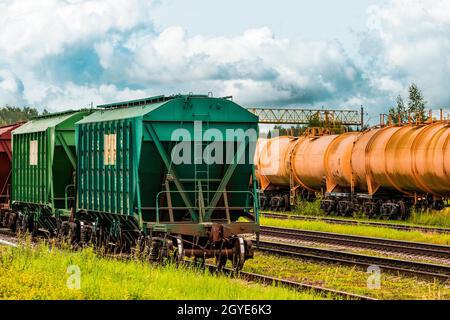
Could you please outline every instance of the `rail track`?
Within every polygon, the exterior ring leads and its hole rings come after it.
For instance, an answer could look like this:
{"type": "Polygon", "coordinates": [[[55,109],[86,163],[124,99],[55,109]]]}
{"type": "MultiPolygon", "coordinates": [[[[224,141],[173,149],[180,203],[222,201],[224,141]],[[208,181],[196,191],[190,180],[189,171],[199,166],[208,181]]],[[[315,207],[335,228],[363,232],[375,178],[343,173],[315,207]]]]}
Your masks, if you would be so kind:
{"type": "Polygon", "coordinates": [[[11,246],[17,246],[16,239],[16,235],[8,229],[2,228],[0,228],[0,245],[11,246]]]}
{"type": "Polygon", "coordinates": [[[258,251],[311,260],[355,266],[367,268],[370,266],[378,266],[381,270],[415,276],[423,278],[434,279],[438,279],[442,281],[450,281],[450,266],[411,261],[360,254],[327,249],[319,248],[275,242],[259,241],[257,247],[258,251]]]}
{"type": "Polygon", "coordinates": [[[349,225],[353,225],[370,226],[388,228],[399,230],[408,231],[416,231],[433,233],[437,233],[450,234],[450,228],[431,227],[423,226],[418,226],[398,224],[378,222],[372,221],[364,221],[345,219],[332,218],[328,217],[314,216],[292,215],[272,213],[261,213],[261,215],[266,217],[271,218],[286,220],[318,221],[320,221],[334,224],[349,225]]]}
{"type": "Polygon", "coordinates": [[[299,240],[338,245],[368,249],[372,249],[382,251],[408,254],[426,257],[440,258],[450,260],[450,246],[416,242],[412,242],[370,237],[359,236],[307,230],[299,229],[291,229],[267,226],[261,226],[261,235],[287,239],[299,240]]]}
{"type": "MultiPolygon", "coordinates": [[[[353,300],[378,300],[372,297],[356,294],[334,289],[302,283],[292,281],[254,273],[242,271],[241,270],[237,276],[245,281],[259,283],[269,285],[275,284],[295,290],[300,291],[311,291],[327,297],[332,297],[353,300]]],[[[15,234],[9,231],[8,229],[0,228],[0,245],[9,246],[18,246],[15,242],[16,238],[15,234]]],[[[233,269],[223,268],[220,272],[230,276],[236,276],[233,269]]],[[[217,266],[209,264],[204,265],[213,273],[218,273],[219,271],[217,266]]],[[[197,263],[190,261],[184,261],[188,265],[194,265],[197,263]]],[[[124,258],[122,254],[120,258],[124,258]]]]}
{"type": "MultiPolygon", "coordinates": [[[[327,296],[337,297],[345,299],[358,300],[378,300],[376,298],[356,294],[334,289],[297,282],[292,281],[264,275],[244,271],[240,271],[237,276],[242,279],[247,281],[252,282],[260,283],[268,285],[276,284],[279,286],[287,287],[299,291],[312,291],[319,294],[327,296]]],[[[233,269],[224,268],[220,271],[230,276],[235,276],[233,269]]],[[[206,267],[213,273],[217,273],[219,271],[215,265],[207,264],[206,263],[206,267]]],[[[189,262],[187,263],[194,264],[193,262],[189,262]]]]}

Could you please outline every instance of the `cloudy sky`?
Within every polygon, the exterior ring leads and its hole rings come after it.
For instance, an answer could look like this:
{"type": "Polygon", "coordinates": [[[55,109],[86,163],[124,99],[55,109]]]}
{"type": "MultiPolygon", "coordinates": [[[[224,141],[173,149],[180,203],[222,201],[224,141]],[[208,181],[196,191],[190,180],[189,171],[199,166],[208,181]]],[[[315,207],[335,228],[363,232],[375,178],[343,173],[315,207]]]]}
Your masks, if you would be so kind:
{"type": "Polygon", "coordinates": [[[233,95],[236,101],[246,106],[279,106],[355,108],[363,104],[373,117],[386,110],[398,94],[405,95],[407,86],[414,80],[422,89],[430,107],[450,106],[448,88],[450,81],[450,0],[318,0],[314,1],[284,0],[273,1],[263,0],[158,0],[85,0],[0,0],[0,104],[28,105],[55,111],[86,106],[91,103],[97,104],[162,94],[213,92],[215,96],[233,95]]]}

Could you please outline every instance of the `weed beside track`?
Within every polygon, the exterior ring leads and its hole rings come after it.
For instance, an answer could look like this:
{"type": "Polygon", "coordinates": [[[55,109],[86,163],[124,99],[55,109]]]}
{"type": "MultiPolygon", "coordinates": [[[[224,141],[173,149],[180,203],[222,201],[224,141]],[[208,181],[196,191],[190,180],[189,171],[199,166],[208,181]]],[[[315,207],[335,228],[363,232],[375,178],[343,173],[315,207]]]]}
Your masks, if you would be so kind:
{"type": "Polygon", "coordinates": [[[0,246],[0,299],[136,299],[199,299],[203,300],[208,299],[240,300],[245,299],[271,300],[276,299],[321,299],[322,296],[307,292],[299,292],[280,287],[262,285],[228,277],[223,275],[213,275],[208,271],[195,270],[170,264],[163,266],[156,266],[144,261],[129,259],[123,260],[98,256],[92,249],[88,248],[81,251],[72,252],[53,247],[49,251],[49,244],[40,243],[32,247],[26,244],[15,247],[0,246]],[[77,283],[76,276],[79,275],[79,288],[76,288],[77,283]]]}

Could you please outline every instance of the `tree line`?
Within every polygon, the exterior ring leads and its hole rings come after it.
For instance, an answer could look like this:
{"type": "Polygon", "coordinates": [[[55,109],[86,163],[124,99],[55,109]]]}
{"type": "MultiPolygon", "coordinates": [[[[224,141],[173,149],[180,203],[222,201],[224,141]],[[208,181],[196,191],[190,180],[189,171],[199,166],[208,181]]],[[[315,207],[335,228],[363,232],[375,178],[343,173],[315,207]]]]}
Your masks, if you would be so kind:
{"type": "Polygon", "coordinates": [[[40,115],[43,115],[49,113],[44,109],[42,113],[40,114],[36,108],[29,107],[25,107],[21,108],[8,105],[0,108],[0,126],[20,122],[24,122],[29,120],[40,115]]]}
{"type": "Polygon", "coordinates": [[[422,123],[428,120],[428,116],[426,110],[426,105],[427,103],[424,98],[421,91],[415,83],[413,83],[409,86],[408,93],[407,103],[405,104],[403,97],[400,95],[397,96],[396,101],[396,106],[390,108],[388,114],[391,122],[395,124],[402,123],[406,123],[410,122],[414,123],[418,122],[422,123]]]}
{"type": "Polygon", "coordinates": [[[337,134],[347,132],[353,131],[351,127],[343,125],[339,122],[335,122],[331,125],[324,122],[326,121],[321,120],[317,117],[318,118],[314,117],[308,121],[308,124],[302,125],[297,124],[297,125],[287,128],[280,125],[275,125],[273,129],[268,132],[267,138],[278,136],[301,136],[307,131],[312,128],[327,128],[329,133],[337,134]]]}

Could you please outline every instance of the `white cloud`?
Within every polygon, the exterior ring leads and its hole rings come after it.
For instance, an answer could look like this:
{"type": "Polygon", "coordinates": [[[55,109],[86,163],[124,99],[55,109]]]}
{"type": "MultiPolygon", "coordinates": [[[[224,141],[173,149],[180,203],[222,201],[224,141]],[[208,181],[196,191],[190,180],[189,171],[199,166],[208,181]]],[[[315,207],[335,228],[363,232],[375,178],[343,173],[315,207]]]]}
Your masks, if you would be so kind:
{"type": "Polygon", "coordinates": [[[23,103],[22,96],[22,84],[18,78],[9,70],[0,68],[0,101],[23,103]]]}
{"type": "Polygon", "coordinates": [[[22,62],[33,63],[47,55],[59,54],[64,51],[65,46],[79,42],[87,41],[92,38],[102,36],[108,31],[115,30],[122,32],[129,30],[141,23],[150,23],[150,10],[153,1],[143,0],[91,0],[87,1],[79,0],[22,0],[18,1],[6,0],[2,5],[0,15],[0,54],[4,55],[7,59],[16,60],[20,58],[22,62]]]}
{"type": "Polygon", "coordinates": [[[128,66],[115,72],[125,71],[129,82],[174,85],[179,88],[191,91],[199,87],[214,91],[219,94],[234,95],[247,102],[260,103],[277,100],[281,103],[292,102],[309,104],[327,100],[348,98],[362,85],[361,72],[353,63],[339,43],[335,41],[306,41],[277,38],[268,27],[248,30],[240,35],[232,37],[207,37],[200,35],[190,37],[182,27],[170,27],[157,35],[137,33],[128,38],[103,45],[96,50],[101,61],[109,61],[108,65],[123,65],[123,57],[116,53],[125,49],[129,50],[128,66]],[[112,62],[112,56],[118,57],[118,61],[112,62]],[[113,46],[115,53],[110,52],[113,46]]]}
{"type": "Polygon", "coordinates": [[[138,98],[151,94],[163,94],[212,91],[216,96],[233,95],[238,102],[248,105],[344,106],[349,109],[363,103],[374,114],[384,111],[413,80],[422,88],[430,105],[450,105],[447,86],[450,80],[450,1],[438,0],[393,0],[384,5],[368,8],[367,29],[361,41],[361,57],[350,57],[338,41],[315,41],[298,38],[284,38],[277,35],[268,27],[250,29],[233,36],[208,36],[192,33],[177,25],[155,32],[151,21],[153,8],[158,1],[136,0],[41,0],[0,0],[0,103],[27,104],[61,110],[69,106],[81,106],[130,98],[138,98]],[[355,63],[365,57],[366,64],[355,63]]]}
{"type": "Polygon", "coordinates": [[[370,57],[374,63],[368,71],[372,73],[373,80],[383,90],[390,92],[395,95],[401,93],[405,95],[407,86],[412,82],[416,82],[423,90],[426,97],[429,101],[431,106],[450,105],[450,98],[447,87],[450,82],[450,2],[446,0],[394,0],[384,6],[371,7],[368,11],[368,31],[363,45],[362,52],[370,57]]]}
{"type": "MultiPolygon", "coordinates": [[[[79,61],[69,61],[63,59],[55,64],[56,59],[81,47],[100,52],[104,59],[98,62],[104,67],[108,67],[110,62],[108,55],[109,43],[102,40],[114,41],[116,34],[125,34],[140,26],[148,32],[152,32],[151,10],[156,1],[150,0],[44,0],[40,1],[28,0],[1,0],[0,5],[0,60],[6,70],[0,76],[0,93],[1,103],[20,104],[24,103],[35,106],[62,109],[66,105],[77,105],[79,101],[104,101],[105,96],[111,99],[125,95],[133,90],[127,89],[120,90],[109,81],[105,83],[92,83],[88,79],[77,85],[70,81],[71,74],[65,74],[69,65],[85,62],[86,57],[77,57],[79,61]],[[82,98],[80,93],[84,91],[87,95],[92,93],[92,97],[82,98]],[[60,75],[65,75],[69,82],[60,80],[60,75]],[[71,98],[75,99],[69,104],[71,98]]],[[[93,67],[88,73],[84,70],[79,70],[87,74],[87,79],[94,77],[96,71],[93,67]]]]}
{"type": "Polygon", "coordinates": [[[141,98],[153,94],[143,90],[120,89],[113,85],[85,86],[80,86],[70,82],[60,86],[50,85],[35,85],[36,90],[30,93],[29,101],[39,101],[40,105],[52,111],[58,111],[70,109],[88,108],[92,102],[94,106],[101,104],[119,101],[123,101],[141,98]],[[39,99],[33,98],[33,94],[37,92],[40,94],[39,99]]]}

